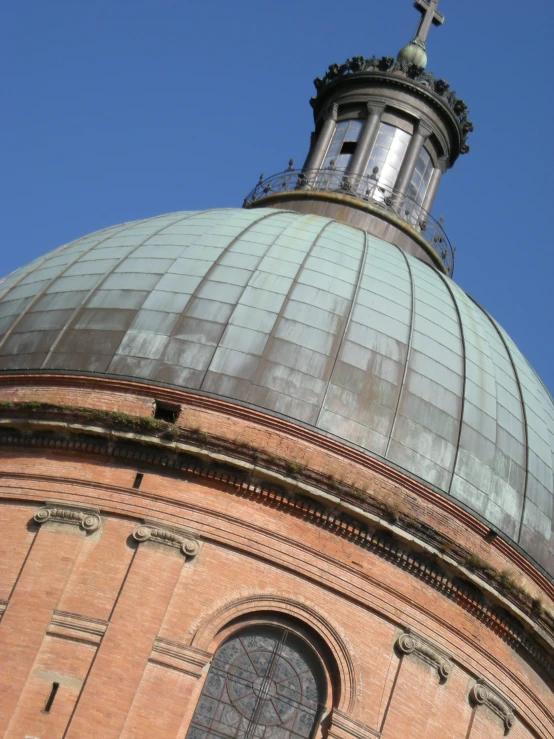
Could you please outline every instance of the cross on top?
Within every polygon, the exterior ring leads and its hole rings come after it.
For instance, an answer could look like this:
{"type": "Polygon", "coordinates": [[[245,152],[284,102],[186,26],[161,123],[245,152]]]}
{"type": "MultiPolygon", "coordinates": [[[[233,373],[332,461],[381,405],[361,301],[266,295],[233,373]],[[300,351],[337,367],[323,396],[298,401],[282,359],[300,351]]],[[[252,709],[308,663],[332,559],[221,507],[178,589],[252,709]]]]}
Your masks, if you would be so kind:
{"type": "Polygon", "coordinates": [[[437,8],[439,0],[415,0],[414,6],[422,15],[421,19],[418,25],[413,41],[417,43],[424,48],[428,33],[432,24],[438,26],[444,24],[444,16],[437,11],[437,8]]]}

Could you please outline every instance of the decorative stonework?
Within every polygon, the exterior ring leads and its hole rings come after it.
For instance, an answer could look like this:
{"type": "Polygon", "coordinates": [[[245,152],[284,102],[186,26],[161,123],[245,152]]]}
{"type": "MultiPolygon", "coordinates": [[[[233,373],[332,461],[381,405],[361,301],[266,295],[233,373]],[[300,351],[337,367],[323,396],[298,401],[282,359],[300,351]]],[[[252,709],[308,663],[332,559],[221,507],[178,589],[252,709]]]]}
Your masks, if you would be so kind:
{"type": "Polygon", "coordinates": [[[328,735],[331,739],[370,739],[381,736],[380,732],[367,726],[353,719],[348,715],[334,708],[331,717],[331,724],[329,728],[328,735]]]}
{"type": "Polygon", "coordinates": [[[507,734],[515,723],[515,718],[513,706],[492,686],[488,682],[483,679],[478,679],[476,683],[471,689],[469,695],[469,701],[475,705],[485,705],[498,716],[500,717],[504,724],[507,734]]]}
{"type": "Polygon", "coordinates": [[[462,143],[461,153],[468,153],[467,137],[473,130],[473,124],[468,118],[469,111],[465,102],[457,96],[445,80],[436,78],[433,74],[414,64],[404,61],[397,61],[392,57],[387,56],[380,58],[375,57],[367,58],[356,56],[341,65],[331,64],[323,78],[317,78],[313,81],[318,95],[331,82],[341,77],[359,73],[371,73],[377,76],[390,76],[400,80],[405,79],[415,83],[420,87],[432,93],[451,110],[457,120],[462,136],[462,143]]]}
{"type": "MultiPolygon", "coordinates": [[[[17,429],[0,430],[0,445],[49,449],[53,443],[62,445],[63,449],[127,461],[135,461],[178,473],[183,479],[194,480],[204,479],[225,485],[231,494],[302,519],[339,536],[347,536],[350,542],[383,559],[418,578],[475,617],[484,626],[494,631],[512,649],[523,652],[536,663],[548,679],[554,679],[554,661],[551,650],[522,624],[518,617],[498,608],[497,603],[475,587],[478,583],[466,581],[465,577],[456,577],[420,551],[411,547],[410,542],[399,538],[399,530],[394,535],[349,515],[347,511],[338,511],[323,501],[273,485],[265,480],[249,479],[242,469],[232,470],[212,460],[201,459],[190,449],[178,455],[159,450],[157,440],[152,440],[150,448],[112,439],[107,443],[104,439],[69,437],[52,438],[52,434],[22,434],[17,429]]],[[[349,450],[353,460],[397,482],[396,471],[378,466],[372,457],[355,454],[349,450]]],[[[403,477],[405,487],[433,505],[441,505],[441,497],[403,477]]],[[[435,539],[436,532],[419,525],[417,534],[409,529],[411,535],[436,549],[441,549],[442,539],[435,539]]],[[[386,514],[373,507],[371,499],[362,503],[352,497],[352,491],[341,488],[341,497],[375,515],[386,518],[386,514]]],[[[228,458],[233,449],[235,457],[250,460],[241,448],[223,445],[215,436],[212,440],[214,450],[228,458]]],[[[324,486],[324,481],[310,477],[301,481],[332,495],[337,495],[337,488],[324,486]]],[[[325,437],[317,438],[309,439],[325,448],[344,454],[344,449],[325,437]]],[[[525,573],[550,595],[551,590],[548,580],[537,579],[537,572],[529,567],[525,573]]],[[[457,546],[448,555],[463,562],[457,546]]],[[[269,428],[275,428],[275,419],[268,417],[263,419],[269,428]]],[[[467,525],[464,512],[460,509],[454,513],[467,525]]],[[[194,407],[203,407],[207,399],[202,398],[194,407]]],[[[402,516],[396,525],[406,529],[402,516]]],[[[503,545],[503,552],[513,554],[507,545],[503,545]]],[[[266,464],[267,470],[274,472],[273,466],[266,464]]],[[[209,409],[216,402],[210,399],[209,409]]]]}
{"type": "Polygon", "coordinates": [[[133,533],[133,538],[140,543],[151,541],[179,549],[187,560],[193,559],[198,553],[200,548],[199,542],[188,533],[175,528],[163,526],[153,523],[145,522],[137,527],[133,533]]]}
{"type": "Polygon", "coordinates": [[[56,636],[74,641],[82,642],[90,644],[99,645],[108,625],[108,622],[79,614],[68,612],[54,610],[50,624],[47,633],[52,636],[56,636]]]}
{"type": "Polygon", "coordinates": [[[41,508],[34,514],[33,518],[36,523],[42,524],[50,521],[58,523],[65,523],[78,526],[84,531],[88,533],[92,533],[98,530],[101,525],[101,520],[98,508],[88,506],[86,507],[76,506],[69,504],[53,502],[47,504],[41,508]]]}
{"type": "Polygon", "coordinates": [[[396,647],[400,653],[405,655],[414,654],[427,663],[437,669],[440,681],[444,682],[448,679],[452,672],[452,664],[448,655],[424,638],[416,634],[409,628],[396,640],[396,647]]]}
{"type": "Polygon", "coordinates": [[[183,672],[197,678],[201,676],[203,670],[209,663],[213,655],[210,653],[200,649],[158,637],[155,641],[149,661],[183,672]]]}

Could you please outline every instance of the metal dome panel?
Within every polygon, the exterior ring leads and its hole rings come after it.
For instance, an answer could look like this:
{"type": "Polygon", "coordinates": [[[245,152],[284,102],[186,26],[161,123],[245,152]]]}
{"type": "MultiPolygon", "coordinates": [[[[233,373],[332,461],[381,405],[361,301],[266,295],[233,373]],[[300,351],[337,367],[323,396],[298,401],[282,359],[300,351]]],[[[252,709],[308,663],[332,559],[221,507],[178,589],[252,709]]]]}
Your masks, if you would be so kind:
{"type": "Polygon", "coordinates": [[[341,438],[387,460],[457,500],[521,546],[548,571],[554,574],[553,493],[554,405],[546,389],[504,331],[452,281],[400,249],[359,230],[322,217],[268,209],[223,209],[172,214],[112,227],[70,243],[34,261],[0,281],[0,370],[53,370],[117,375],[203,391],[281,414],[341,438]]]}

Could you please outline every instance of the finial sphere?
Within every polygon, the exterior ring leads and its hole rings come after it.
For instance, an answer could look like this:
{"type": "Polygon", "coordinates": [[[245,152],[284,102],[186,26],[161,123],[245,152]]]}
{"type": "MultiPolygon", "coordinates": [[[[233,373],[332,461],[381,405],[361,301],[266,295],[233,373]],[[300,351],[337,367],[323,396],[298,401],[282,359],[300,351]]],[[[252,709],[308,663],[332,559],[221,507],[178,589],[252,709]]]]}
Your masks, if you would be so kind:
{"type": "Polygon", "coordinates": [[[425,49],[421,46],[413,41],[412,41],[400,50],[397,56],[397,61],[404,61],[414,65],[423,69],[427,66],[427,55],[425,49]]]}

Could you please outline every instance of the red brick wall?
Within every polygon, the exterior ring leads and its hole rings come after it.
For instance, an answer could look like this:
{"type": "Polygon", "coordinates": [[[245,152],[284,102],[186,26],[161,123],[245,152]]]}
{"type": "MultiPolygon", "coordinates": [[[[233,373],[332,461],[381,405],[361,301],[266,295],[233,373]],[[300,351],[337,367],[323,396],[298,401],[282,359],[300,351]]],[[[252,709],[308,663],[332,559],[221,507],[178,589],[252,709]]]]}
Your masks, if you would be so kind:
{"type": "MultiPolygon", "coordinates": [[[[146,471],[140,490],[133,489],[134,467],[83,453],[4,448],[0,453],[0,597],[7,604],[0,627],[0,736],[14,738],[160,737],[184,737],[208,668],[203,666],[224,637],[233,618],[257,618],[269,611],[302,621],[329,646],[329,668],[335,676],[331,703],[367,736],[409,739],[487,739],[504,736],[504,724],[488,706],[471,706],[468,695],[477,678],[483,678],[514,705],[515,723],[508,736],[517,739],[554,737],[554,703],[552,687],[535,664],[467,610],[403,569],[342,537],[299,518],[232,494],[224,485],[202,480],[187,481],[160,470],[146,471]],[[153,542],[137,543],[131,534],[145,517],[192,532],[202,543],[198,556],[187,562],[177,548],[153,542]],[[47,499],[100,508],[102,528],[90,535],[72,523],[32,523],[34,513],[47,499]],[[441,683],[436,667],[416,654],[401,655],[395,648],[395,641],[407,626],[449,657],[453,672],[441,683]],[[60,685],[50,713],[43,712],[53,681],[60,685]]],[[[373,495],[394,496],[417,515],[470,545],[500,569],[509,567],[527,587],[550,603],[537,578],[518,568],[516,559],[493,545],[461,515],[417,497],[413,487],[341,458],[338,453],[244,419],[192,409],[186,421],[233,437],[250,438],[314,467],[361,480],[373,495]]],[[[117,391],[120,410],[151,408],[151,399],[117,391]]],[[[51,400],[59,388],[30,388],[35,397],[51,400]]],[[[92,405],[86,389],[73,388],[76,405],[92,405]]],[[[331,721],[331,735],[345,736],[331,721]]]]}

